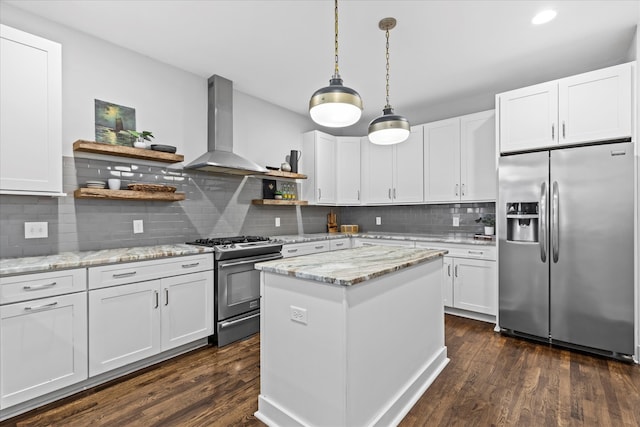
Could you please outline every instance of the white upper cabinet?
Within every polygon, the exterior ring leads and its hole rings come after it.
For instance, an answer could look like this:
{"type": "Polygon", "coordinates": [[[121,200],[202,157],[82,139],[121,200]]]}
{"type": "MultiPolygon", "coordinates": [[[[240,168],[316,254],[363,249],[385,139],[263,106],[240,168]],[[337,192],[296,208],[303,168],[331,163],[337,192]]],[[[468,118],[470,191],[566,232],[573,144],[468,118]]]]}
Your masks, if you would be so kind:
{"type": "Polygon", "coordinates": [[[632,87],[634,63],[632,62],[503,93],[496,95],[496,104],[499,111],[500,152],[515,152],[566,145],[632,137],[632,87]]]}
{"type": "Polygon", "coordinates": [[[61,45],[4,25],[0,25],[0,118],[0,194],[50,195],[61,195],[62,189],[61,102],[61,45]]]}
{"type": "Polygon", "coordinates": [[[422,126],[411,127],[411,133],[408,139],[401,143],[393,145],[376,145],[371,143],[367,137],[363,137],[361,142],[362,166],[361,173],[362,199],[365,204],[394,204],[423,203],[423,130],[422,126]]]}
{"type": "Polygon", "coordinates": [[[335,205],[337,200],[336,195],[336,158],[337,138],[331,135],[318,131],[312,131],[304,134],[303,141],[302,156],[300,162],[300,172],[307,175],[307,181],[302,183],[303,195],[303,199],[308,201],[313,204],[322,204],[335,205]]]}
{"type": "Polygon", "coordinates": [[[496,200],[495,129],[495,110],[482,112],[435,122],[424,125],[424,201],[429,202],[489,201],[496,200]]]}
{"type": "Polygon", "coordinates": [[[337,180],[336,184],[337,190],[337,204],[342,205],[359,205],[361,192],[360,185],[361,174],[360,165],[360,137],[337,137],[336,156],[337,180]]]}

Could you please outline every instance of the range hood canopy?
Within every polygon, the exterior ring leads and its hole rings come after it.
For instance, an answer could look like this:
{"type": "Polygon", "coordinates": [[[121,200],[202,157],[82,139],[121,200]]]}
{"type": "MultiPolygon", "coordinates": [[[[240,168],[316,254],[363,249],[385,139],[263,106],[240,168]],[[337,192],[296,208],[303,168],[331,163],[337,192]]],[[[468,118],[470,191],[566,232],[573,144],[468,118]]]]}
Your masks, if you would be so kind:
{"type": "Polygon", "coordinates": [[[208,80],[208,151],[189,164],[186,168],[213,172],[240,175],[266,174],[267,169],[250,160],[233,153],[233,82],[218,75],[213,75],[208,80]]]}

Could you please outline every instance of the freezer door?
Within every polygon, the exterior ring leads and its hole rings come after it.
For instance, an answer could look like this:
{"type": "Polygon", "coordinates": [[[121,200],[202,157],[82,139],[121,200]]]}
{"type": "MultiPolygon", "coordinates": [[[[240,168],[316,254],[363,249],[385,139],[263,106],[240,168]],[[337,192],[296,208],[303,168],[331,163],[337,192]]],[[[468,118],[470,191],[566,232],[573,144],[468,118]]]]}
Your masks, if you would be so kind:
{"type": "Polygon", "coordinates": [[[499,324],[501,328],[540,337],[547,339],[549,330],[549,299],[548,240],[545,231],[548,220],[548,197],[549,151],[501,157],[499,161],[499,195],[496,210],[498,222],[499,268],[499,324]],[[507,225],[518,226],[518,221],[522,221],[522,229],[533,226],[537,212],[536,229],[529,232],[515,233],[513,229],[508,233],[507,225]],[[519,215],[518,208],[511,210],[514,203],[524,204],[537,207],[524,213],[520,212],[522,220],[515,217],[519,215]]]}
{"type": "Polygon", "coordinates": [[[634,226],[634,202],[633,146],[630,142],[556,150],[551,152],[551,289],[551,339],[559,341],[625,354],[633,354],[634,332],[634,244],[633,240],[634,226]]]}

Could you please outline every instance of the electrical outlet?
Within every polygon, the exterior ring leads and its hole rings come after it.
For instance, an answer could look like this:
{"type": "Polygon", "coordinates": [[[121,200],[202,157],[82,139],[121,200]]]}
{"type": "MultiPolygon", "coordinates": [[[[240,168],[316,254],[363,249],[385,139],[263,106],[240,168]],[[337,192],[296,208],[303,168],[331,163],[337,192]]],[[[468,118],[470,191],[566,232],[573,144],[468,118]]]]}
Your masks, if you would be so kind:
{"type": "Polygon", "coordinates": [[[275,219],[275,227],[280,227],[281,224],[280,219],[281,218],[277,217],[275,219]]]}
{"type": "Polygon", "coordinates": [[[307,311],[306,309],[294,306],[290,306],[290,319],[293,321],[303,324],[307,325],[307,311]]]}
{"type": "Polygon", "coordinates": [[[459,220],[460,218],[456,216],[454,216],[453,219],[453,226],[455,227],[459,227],[459,220]]]}
{"type": "Polygon", "coordinates": [[[376,225],[381,225],[382,221],[381,222],[381,217],[376,217],[376,225]]]}
{"type": "Polygon", "coordinates": [[[143,220],[133,220],[133,230],[134,234],[136,234],[143,233],[144,231],[143,220]]]}
{"type": "Polygon", "coordinates": [[[48,238],[48,222],[24,222],[24,231],[25,239],[40,238],[48,238]]]}

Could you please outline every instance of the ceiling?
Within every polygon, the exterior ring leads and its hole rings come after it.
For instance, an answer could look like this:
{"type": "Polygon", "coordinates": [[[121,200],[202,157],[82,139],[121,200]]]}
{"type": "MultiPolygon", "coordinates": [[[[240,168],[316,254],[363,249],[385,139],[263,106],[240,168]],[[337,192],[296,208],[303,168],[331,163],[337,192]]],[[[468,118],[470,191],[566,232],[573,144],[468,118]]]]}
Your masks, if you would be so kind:
{"type": "MultiPolygon", "coordinates": [[[[628,59],[640,14],[640,1],[461,1],[341,0],[339,4],[339,65],[344,84],[361,93],[365,107],[362,121],[354,128],[361,134],[369,121],[380,114],[385,102],[385,36],[378,26],[379,19],[389,16],[395,17],[399,23],[390,36],[390,93],[392,107],[415,124],[492,108],[495,93],[619,63],[628,59]],[[556,20],[541,26],[533,26],[530,22],[535,13],[549,6],[558,12],[556,20]]],[[[333,0],[248,1],[164,0],[94,1],[74,0],[2,0],[8,4],[119,45],[206,78],[215,73],[234,81],[234,88],[306,116],[310,94],[327,84],[333,72],[334,50],[333,0]]]]}

